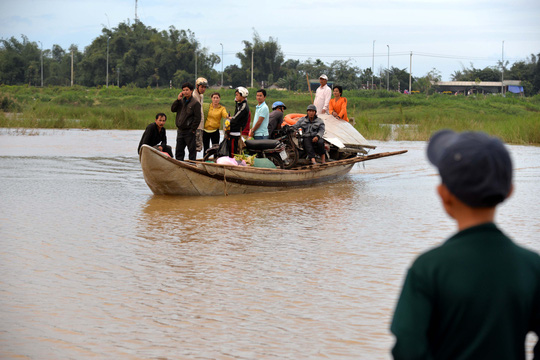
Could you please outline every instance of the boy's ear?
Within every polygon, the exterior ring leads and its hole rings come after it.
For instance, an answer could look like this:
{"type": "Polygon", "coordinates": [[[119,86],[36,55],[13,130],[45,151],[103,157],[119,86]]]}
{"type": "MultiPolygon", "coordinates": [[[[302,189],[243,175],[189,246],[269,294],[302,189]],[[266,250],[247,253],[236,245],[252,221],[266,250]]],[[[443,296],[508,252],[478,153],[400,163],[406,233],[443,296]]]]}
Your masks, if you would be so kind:
{"type": "Polygon", "coordinates": [[[441,183],[437,187],[437,191],[441,200],[443,206],[446,212],[452,217],[453,217],[452,212],[453,204],[455,200],[455,196],[451,193],[445,185],[441,183]]]}
{"type": "Polygon", "coordinates": [[[448,189],[445,185],[441,183],[437,187],[437,191],[440,197],[443,202],[448,201],[448,200],[451,195],[450,191],[448,189]]]}
{"type": "Polygon", "coordinates": [[[506,197],[506,199],[510,198],[512,196],[514,189],[514,185],[512,184],[509,192],[506,197]]]}

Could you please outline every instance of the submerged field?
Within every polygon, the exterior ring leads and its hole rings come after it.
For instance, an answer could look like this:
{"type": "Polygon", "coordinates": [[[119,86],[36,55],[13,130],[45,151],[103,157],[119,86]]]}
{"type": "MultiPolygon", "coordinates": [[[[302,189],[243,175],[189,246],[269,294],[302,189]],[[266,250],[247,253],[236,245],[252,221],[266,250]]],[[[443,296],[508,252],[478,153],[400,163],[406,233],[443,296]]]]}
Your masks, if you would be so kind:
{"type": "MultiPolygon", "coordinates": [[[[345,91],[342,95],[348,99],[348,114],[356,120],[355,126],[366,138],[376,140],[427,140],[433,131],[443,128],[458,130],[480,130],[498,136],[508,143],[519,144],[540,144],[540,95],[528,98],[521,98],[512,96],[504,97],[493,95],[464,96],[436,95],[427,96],[422,94],[408,95],[383,91],[345,91]]],[[[77,128],[100,129],[142,129],[154,119],[156,113],[163,112],[168,115],[167,129],[175,129],[174,114],[169,110],[180,89],[101,88],[67,87],[54,87],[40,88],[24,86],[0,86],[0,127],[19,128],[77,128]]],[[[306,107],[311,101],[311,94],[287,91],[269,90],[266,101],[269,106],[275,101],[283,101],[287,106],[286,113],[304,113],[306,107]]],[[[220,89],[222,104],[234,114],[234,89],[220,89]]],[[[250,89],[248,100],[253,112],[256,104],[255,89],[250,89]]],[[[205,110],[208,106],[213,89],[208,89],[205,95],[205,110]]]]}

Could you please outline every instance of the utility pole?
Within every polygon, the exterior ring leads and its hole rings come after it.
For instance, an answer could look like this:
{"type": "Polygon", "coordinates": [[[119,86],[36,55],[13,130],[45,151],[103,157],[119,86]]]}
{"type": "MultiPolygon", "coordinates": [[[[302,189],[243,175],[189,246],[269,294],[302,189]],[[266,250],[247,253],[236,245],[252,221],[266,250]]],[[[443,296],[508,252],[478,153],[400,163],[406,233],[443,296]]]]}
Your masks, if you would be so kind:
{"type": "Polygon", "coordinates": [[[41,46],[41,53],[40,57],[41,61],[41,87],[43,87],[43,46],[41,41],[39,41],[39,42],[41,46]]]}
{"type": "Polygon", "coordinates": [[[254,64],[254,50],[252,47],[252,51],[251,66],[251,88],[253,88],[253,80],[254,64]]]}
{"type": "Polygon", "coordinates": [[[372,76],[371,82],[372,86],[372,90],[373,88],[374,80],[373,76],[374,72],[374,53],[375,41],[377,40],[373,40],[373,47],[372,64],[372,70],[371,68],[372,76]]]}
{"type": "Polygon", "coordinates": [[[106,68],[106,86],[108,89],[108,84],[109,74],[108,70],[109,54],[109,43],[110,35],[107,39],[107,51],[106,68]]]}
{"type": "Polygon", "coordinates": [[[389,91],[389,45],[387,45],[388,51],[388,58],[387,73],[387,91],[389,91]]]}
{"type": "Polygon", "coordinates": [[[220,44],[222,48],[222,54],[221,61],[222,65],[221,74],[221,87],[223,87],[223,64],[224,60],[223,55],[223,45],[221,42],[220,44]]]}
{"type": "Polygon", "coordinates": [[[74,81],[74,68],[73,64],[74,54],[72,49],[71,51],[71,87],[73,87],[74,81]]]}
{"type": "Polygon", "coordinates": [[[197,73],[197,52],[195,49],[195,83],[196,85],[197,73]]]}
{"type": "Polygon", "coordinates": [[[409,94],[411,94],[412,86],[412,56],[413,54],[411,50],[410,55],[410,66],[409,83],[409,94]]]}
{"type": "Polygon", "coordinates": [[[502,66],[501,73],[501,93],[504,97],[504,39],[502,42],[502,59],[501,68],[502,66]]]}
{"type": "Polygon", "coordinates": [[[119,87],[119,78],[120,72],[120,68],[118,65],[117,70],[117,87],[119,87]]]}
{"type": "Polygon", "coordinates": [[[137,0],[135,0],[135,22],[139,21],[138,20],[137,11],[137,0]]]}

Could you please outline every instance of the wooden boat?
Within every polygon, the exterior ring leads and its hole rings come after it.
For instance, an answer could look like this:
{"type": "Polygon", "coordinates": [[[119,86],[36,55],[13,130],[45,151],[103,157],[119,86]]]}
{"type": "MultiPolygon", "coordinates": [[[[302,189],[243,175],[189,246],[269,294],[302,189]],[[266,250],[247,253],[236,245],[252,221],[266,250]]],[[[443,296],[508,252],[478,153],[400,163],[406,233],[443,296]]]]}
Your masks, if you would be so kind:
{"type": "Polygon", "coordinates": [[[197,161],[178,161],[159,151],[147,145],[142,145],[139,155],[145,181],[154,194],[161,195],[209,196],[214,195],[242,194],[269,191],[275,191],[298,187],[304,187],[320,183],[336,180],[346,176],[356,163],[405,153],[407,150],[366,155],[314,165],[308,165],[289,170],[250,167],[246,166],[222,165],[209,162],[197,161]]]}

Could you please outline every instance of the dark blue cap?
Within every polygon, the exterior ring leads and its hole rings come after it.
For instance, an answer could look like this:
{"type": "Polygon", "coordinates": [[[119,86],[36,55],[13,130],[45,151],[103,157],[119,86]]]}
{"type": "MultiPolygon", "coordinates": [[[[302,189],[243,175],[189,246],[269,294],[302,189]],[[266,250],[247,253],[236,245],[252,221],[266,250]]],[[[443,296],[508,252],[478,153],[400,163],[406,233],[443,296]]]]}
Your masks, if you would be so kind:
{"type": "Polygon", "coordinates": [[[472,207],[492,207],[505,200],[511,191],[512,183],[512,164],[510,156],[505,146],[499,139],[480,132],[467,132],[459,133],[449,130],[442,130],[435,133],[430,139],[427,150],[428,160],[438,168],[443,183],[451,193],[464,203],[472,207]]]}

